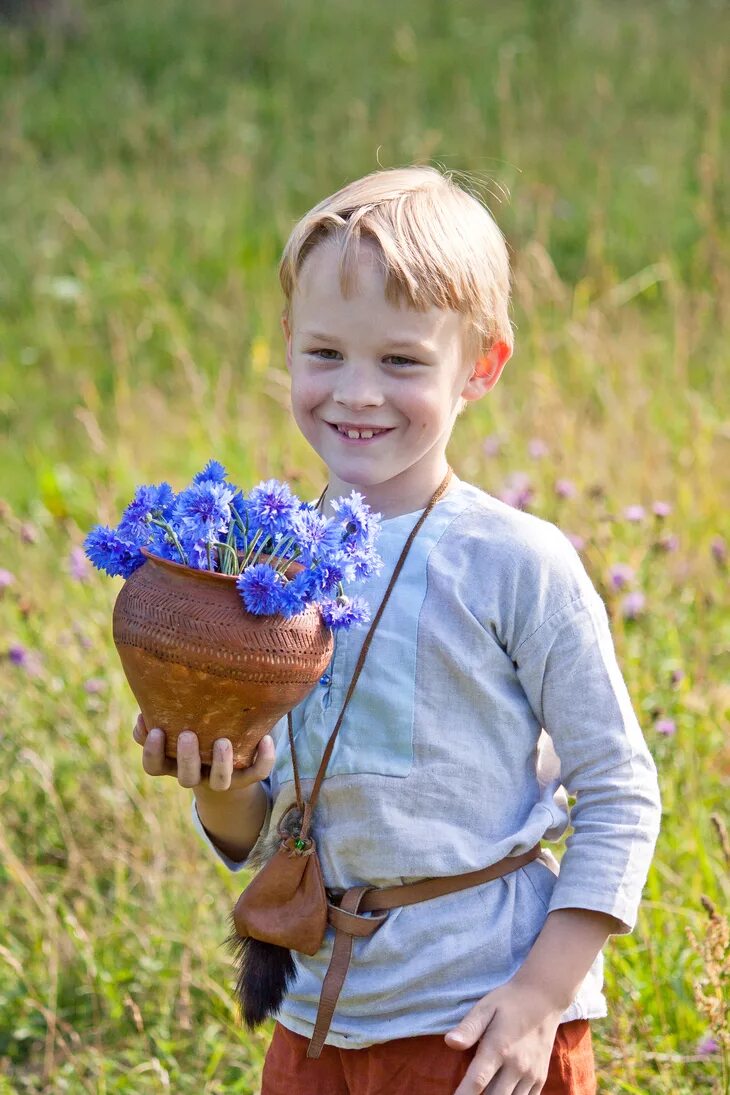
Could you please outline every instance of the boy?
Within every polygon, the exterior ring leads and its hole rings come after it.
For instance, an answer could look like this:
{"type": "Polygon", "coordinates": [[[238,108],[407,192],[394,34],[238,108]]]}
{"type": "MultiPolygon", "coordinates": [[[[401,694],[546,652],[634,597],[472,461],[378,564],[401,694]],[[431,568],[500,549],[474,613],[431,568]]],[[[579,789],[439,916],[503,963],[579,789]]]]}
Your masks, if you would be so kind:
{"type": "MultiPolygon", "coordinates": [[[[439,486],[447,482],[414,541],[354,690],[319,797],[313,825],[326,885],[337,892],[361,884],[384,887],[467,872],[526,854],[542,839],[557,839],[569,821],[560,782],[577,798],[560,874],[549,852],[489,882],[391,911],[375,934],[357,941],[321,1056],[306,1055],[332,950],[332,931],[315,957],[297,954],[297,978],[283,1005],[264,1067],[262,1095],[405,1093],[527,1095],[596,1091],[588,1020],[605,1014],[600,951],[608,935],[631,930],[659,828],[657,775],[616,662],[605,609],[573,547],[556,527],[448,474],[446,448],[458,413],[493,388],[512,352],[507,251],[495,221],[478,201],[431,167],[374,172],[322,201],[294,227],[279,269],[286,305],[283,318],[294,420],[328,468],[328,484],[320,507],[355,488],[383,519],[378,549],[385,563],[382,573],[357,585],[375,613],[407,536],[439,486]],[[542,726],[551,735],[561,764],[560,779],[538,780],[538,739],[542,726]]],[[[294,801],[293,774],[285,719],[263,740],[250,770],[232,772],[230,742],[219,741],[207,781],[202,777],[195,733],[180,736],[177,763],[163,760],[164,737],[138,722],[134,738],[144,744],[143,765],[150,774],[172,774],[194,791],[193,820],[201,836],[233,872],[245,867],[251,850],[294,801]]],[[[314,778],[363,645],[364,631],[338,634],[332,662],[317,689],[291,713],[302,786],[314,778]]]]}

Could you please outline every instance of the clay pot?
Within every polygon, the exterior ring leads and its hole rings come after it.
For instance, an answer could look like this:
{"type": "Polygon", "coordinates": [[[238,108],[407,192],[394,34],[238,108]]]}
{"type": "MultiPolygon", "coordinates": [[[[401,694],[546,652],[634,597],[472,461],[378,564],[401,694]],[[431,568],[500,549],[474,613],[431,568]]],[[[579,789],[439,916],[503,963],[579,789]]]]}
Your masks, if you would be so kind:
{"type": "MultiPolygon", "coordinates": [[[[211,764],[213,741],[224,736],[233,743],[235,769],[250,766],[259,742],[275,723],[309,694],[330,662],[334,640],[314,604],[294,618],[248,614],[236,585],[236,576],[198,570],[160,558],[142,548],[147,561],[126,580],[113,607],[113,637],[128,681],[148,728],[159,727],[166,733],[166,755],[176,758],[178,734],[190,728],[198,735],[202,763],[211,764]]],[[[290,577],[303,568],[292,561],[285,573],[290,577]]]]}

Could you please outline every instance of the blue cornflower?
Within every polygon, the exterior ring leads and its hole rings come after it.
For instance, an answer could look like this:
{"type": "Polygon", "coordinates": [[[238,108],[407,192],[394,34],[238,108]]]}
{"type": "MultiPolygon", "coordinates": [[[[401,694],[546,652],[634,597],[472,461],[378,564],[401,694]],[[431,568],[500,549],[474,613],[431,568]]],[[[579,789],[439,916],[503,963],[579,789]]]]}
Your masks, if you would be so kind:
{"type": "Polygon", "coordinates": [[[279,607],[278,611],[287,618],[294,617],[305,610],[307,602],[301,591],[292,580],[284,583],[281,589],[281,593],[279,607]]]}
{"type": "Polygon", "coordinates": [[[146,561],[138,545],[122,537],[117,530],[97,524],[89,533],[84,542],[84,552],[94,566],[112,576],[120,576],[126,579],[146,561]]]}
{"type": "Polygon", "coordinates": [[[283,600],[282,595],[283,579],[268,564],[258,563],[247,567],[236,580],[236,585],[241,595],[246,608],[250,613],[258,615],[269,615],[279,613],[283,600]]]}
{"type": "Polygon", "coordinates": [[[338,515],[338,520],[343,532],[343,538],[345,542],[352,542],[358,545],[371,545],[377,530],[381,513],[371,513],[361,494],[353,490],[348,498],[344,497],[331,502],[332,507],[338,515]]]}
{"type": "Polygon", "coordinates": [[[312,600],[320,601],[332,595],[340,582],[347,580],[342,565],[336,560],[321,560],[308,568],[307,572],[309,580],[309,594],[312,600]]]}
{"type": "Polygon", "coordinates": [[[156,535],[145,545],[150,552],[157,557],[185,565],[189,565],[181,556],[179,551],[172,541],[168,539],[164,530],[156,526],[155,531],[156,535]]]}
{"type": "Polygon", "coordinates": [[[121,536],[140,545],[146,544],[152,535],[154,528],[150,523],[150,518],[155,517],[169,520],[175,501],[175,494],[168,483],[164,482],[158,486],[146,485],[138,487],[132,501],[124,511],[118,527],[121,536]]]}
{"type": "Polygon", "coordinates": [[[351,542],[344,545],[341,551],[336,558],[343,568],[347,581],[357,581],[369,578],[380,573],[384,565],[383,560],[371,544],[364,544],[360,546],[351,542]]]}
{"type": "Polygon", "coordinates": [[[320,607],[321,614],[325,624],[333,630],[343,629],[364,624],[370,621],[370,613],[368,604],[360,597],[348,598],[344,596],[322,603],[320,607]]]}
{"type": "Polygon", "coordinates": [[[205,480],[189,487],[179,495],[174,510],[174,517],[181,522],[184,532],[194,540],[212,543],[226,532],[231,518],[230,504],[235,494],[234,490],[227,485],[210,480],[205,480]]]}
{"type": "Polygon", "coordinates": [[[318,591],[318,585],[316,576],[310,570],[305,568],[296,574],[288,583],[288,588],[292,597],[296,597],[302,599],[305,603],[312,599],[314,594],[318,591]]]}
{"type": "Polygon", "coordinates": [[[200,484],[208,480],[220,483],[224,483],[227,477],[226,469],[221,463],[215,460],[210,460],[201,472],[197,473],[193,478],[192,482],[195,484],[200,484]]]}
{"type": "Polygon", "coordinates": [[[292,516],[291,527],[301,554],[299,558],[302,563],[307,565],[320,559],[326,559],[335,555],[339,549],[341,540],[341,530],[335,522],[311,510],[302,509],[292,516]]]}
{"type": "Polygon", "coordinates": [[[261,483],[250,491],[248,497],[249,527],[253,535],[258,528],[271,537],[288,531],[293,517],[300,507],[300,502],[292,493],[288,485],[273,479],[261,483]]]}

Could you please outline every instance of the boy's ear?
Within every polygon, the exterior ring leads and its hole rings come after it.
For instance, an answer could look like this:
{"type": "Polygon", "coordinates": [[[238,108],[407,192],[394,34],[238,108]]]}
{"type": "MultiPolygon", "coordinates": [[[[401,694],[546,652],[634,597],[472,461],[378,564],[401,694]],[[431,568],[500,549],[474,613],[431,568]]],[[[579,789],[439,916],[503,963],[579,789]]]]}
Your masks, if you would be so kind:
{"type": "Polygon", "coordinates": [[[285,340],[287,344],[286,349],[286,358],[287,368],[291,370],[291,332],[289,322],[286,314],[282,314],[281,319],[281,324],[285,340]]]}
{"type": "Polygon", "coordinates": [[[512,351],[508,344],[501,341],[496,341],[487,352],[476,360],[473,366],[472,371],[461,393],[461,397],[468,401],[474,401],[482,397],[495,386],[507,362],[511,356],[512,351]]]}

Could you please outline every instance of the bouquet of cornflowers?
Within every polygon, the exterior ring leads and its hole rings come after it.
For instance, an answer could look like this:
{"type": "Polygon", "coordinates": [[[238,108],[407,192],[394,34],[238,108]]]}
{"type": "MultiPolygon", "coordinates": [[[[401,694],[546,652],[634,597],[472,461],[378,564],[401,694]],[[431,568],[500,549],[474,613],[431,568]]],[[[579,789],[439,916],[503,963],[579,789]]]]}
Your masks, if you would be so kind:
{"type": "Polygon", "coordinates": [[[228,480],[225,467],[212,459],[177,496],[168,483],[138,486],[116,529],[97,524],[84,540],[84,552],[97,569],[126,579],[147,561],[144,551],[190,568],[237,576],[236,585],[247,612],[256,615],[297,616],[312,602],[318,605],[324,623],[334,631],[369,622],[369,607],[361,597],[347,597],[343,585],[379,573],[384,564],[374,548],[381,514],[372,512],[356,491],[331,503],[336,516],[328,518],[318,512],[315,504],[301,502],[285,483],[272,479],[260,483],[246,495],[228,480]],[[285,576],[292,562],[300,564],[294,577],[285,576]]]}

